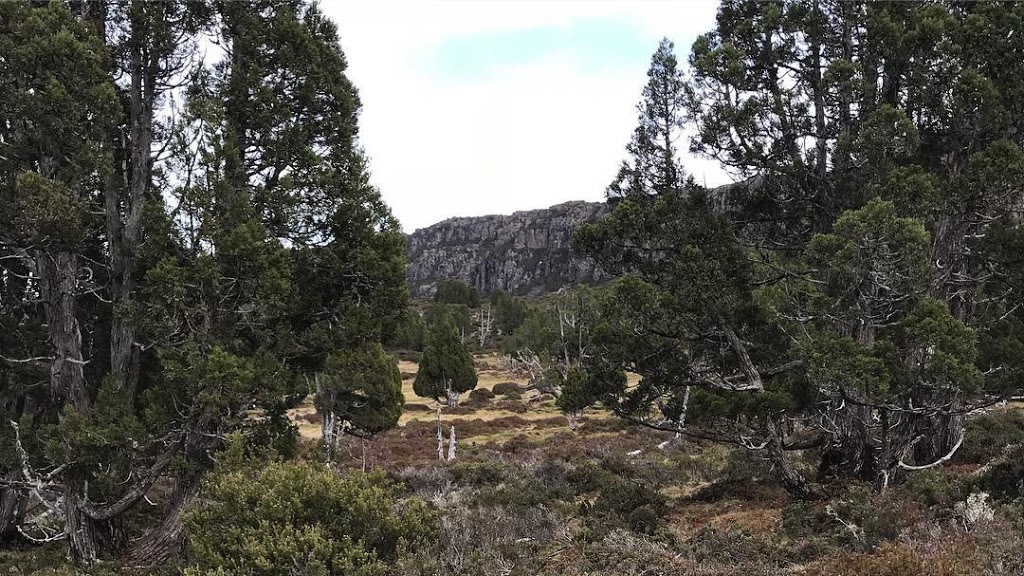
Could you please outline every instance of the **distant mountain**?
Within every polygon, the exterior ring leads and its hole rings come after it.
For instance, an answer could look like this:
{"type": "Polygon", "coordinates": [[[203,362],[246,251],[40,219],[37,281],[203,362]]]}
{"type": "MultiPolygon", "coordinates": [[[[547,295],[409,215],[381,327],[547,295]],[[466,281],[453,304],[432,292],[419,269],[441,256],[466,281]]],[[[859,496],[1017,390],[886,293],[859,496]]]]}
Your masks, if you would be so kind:
{"type": "MultiPolygon", "coordinates": [[[[510,215],[497,215],[451,218],[407,235],[409,262],[407,276],[412,296],[425,299],[433,295],[439,281],[447,278],[458,279],[486,294],[498,288],[520,295],[538,295],[581,283],[599,282],[608,278],[592,261],[574,256],[571,250],[571,235],[580,224],[598,219],[610,211],[608,203],[571,201],[544,209],[516,212],[510,215]]],[[[754,177],[746,180],[713,188],[708,192],[714,210],[721,214],[733,214],[763,189],[763,178],[754,177]]]]}
{"type": "Polygon", "coordinates": [[[579,283],[598,281],[604,278],[592,262],[573,256],[570,246],[572,233],[580,224],[597,219],[607,212],[608,204],[574,201],[543,209],[517,212],[509,215],[452,218],[408,234],[408,280],[413,297],[425,298],[431,296],[440,280],[448,278],[459,279],[486,294],[498,288],[520,295],[536,295],[579,283]]]}

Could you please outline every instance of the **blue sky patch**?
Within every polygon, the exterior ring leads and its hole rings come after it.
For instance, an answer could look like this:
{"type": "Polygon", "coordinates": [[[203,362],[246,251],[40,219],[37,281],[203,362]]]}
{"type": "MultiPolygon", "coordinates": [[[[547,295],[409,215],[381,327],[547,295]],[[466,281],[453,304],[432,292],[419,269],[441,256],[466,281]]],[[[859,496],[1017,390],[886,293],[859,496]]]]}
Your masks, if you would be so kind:
{"type": "Polygon", "coordinates": [[[581,20],[565,26],[547,26],[495,33],[468,35],[449,38],[421,56],[422,64],[442,78],[456,81],[475,80],[496,74],[508,67],[534,64],[555,56],[567,57],[582,73],[627,69],[643,69],[658,41],[644,35],[629,23],[605,19],[581,20]]]}

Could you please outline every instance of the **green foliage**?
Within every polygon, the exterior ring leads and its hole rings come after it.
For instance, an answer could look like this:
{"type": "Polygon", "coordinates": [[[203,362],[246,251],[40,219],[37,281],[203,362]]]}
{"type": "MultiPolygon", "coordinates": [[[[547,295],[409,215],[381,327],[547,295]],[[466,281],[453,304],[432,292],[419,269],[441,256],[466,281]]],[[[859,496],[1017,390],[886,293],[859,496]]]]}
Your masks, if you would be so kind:
{"type": "Polygon", "coordinates": [[[606,194],[610,199],[637,198],[681,190],[684,185],[685,174],[678,156],[678,141],[682,135],[685,106],[685,85],[683,72],[678,63],[672,42],[664,37],[651,59],[651,63],[647,73],[648,81],[643,90],[641,100],[638,106],[638,124],[627,147],[628,158],[624,160],[615,179],[607,188],[606,194]]]}
{"type": "Polygon", "coordinates": [[[446,397],[451,402],[454,397],[475,388],[478,380],[472,355],[462,341],[454,323],[448,317],[442,317],[440,321],[430,324],[426,344],[413,385],[415,393],[419,396],[439,400],[446,397]]]}
{"type": "Polygon", "coordinates": [[[237,469],[222,468],[206,480],[202,499],[186,516],[191,565],[184,573],[193,576],[220,574],[272,575],[306,574],[327,576],[333,574],[384,574],[387,565],[401,549],[429,542],[436,535],[437,521],[424,502],[414,499],[402,500],[400,491],[380,474],[353,473],[343,477],[321,465],[287,462],[271,462],[260,465],[246,464],[237,469]]]}
{"type": "Polygon", "coordinates": [[[954,456],[954,462],[969,464],[984,464],[996,458],[1003,452],[1004,448],[1014,445],[1024,444],[1024,411],[1014,409],[997,411],[971,418],[965,426],[965,438],[964,445],[954,456]]]}
{"type": "Polygon", "coordinates": [[[478,292],[475,287],[472,287],[456,279],[444,279],[439,282],[433,297],[433,302],[444,304],[459,304],[464,305],[470,308],[478,308],[480,304],[480,297],[478,292]]]}
{"type": "Polygon", "coordinates": [[[422,351],[423,349],[426,332],[426,323],[423,316],[420,311],[414,308],[408,308],[405,313],[399,321],[392,336],[389,341],[389,345],[395,348],[408,351],[422,351]]]}
{"type": "Polygon", "coordinates": [[[933,469],[916,472],[910,476],[903,487],[919,501],[929,506],[940,505],[952,506],[955,502],[965,501],[969,493],[968,484],[956,476],[944,470],[933,469]]]}
{"type": "Polygon", "coordinates": [[[339,421],[347,423],[361,433],[374,434],[394,427],[400,418],[404,404],[401,376],[395,361],[378,343],[371,343],[355,349],[334,352],[329,355],[320,378],[315,404],[320,414],[331,414],[339,421]]]}
{"type": "Polygon", "coordinates": [[[998,501],[1011,502],[1024,498],[1024,445],[1010,445],[1005,448],[1001,458],[991,464],[983,476],[979,479],[978,486],[998,501]]]}
{"type": "Polygon", "coordinates": [[[469,335],[473,329],[473,322],[469,307],[464,304],[447,304],[434,302],[428,307],[424,316],[426,327],[426,331],[424,337],[424,345],[428,338],[430,327],[450,320],[462,337],[469,335]]]}
{"type": "Polygon", "coordinates": [[[518,394],[521,393],[522,389],[516,382],[499,382],[492,387],[493,393],[497,395],[508,395],[514,393],[518,394]]]}
{"type": "MultiPolygon", "coordinates": [[[[0,4],[0,237],[0,415],[21,425],[31,467],[54,472],[51,492],[63,495],[49,517],[70,519],[70,555],[81,566],[125,550],[131,540],[145,551],[152,538],[175,537],[173,522],[163,529],[160,515],[178,506],[186,491],[171,491],[169,504],[136,520],[135,510],[153,483],[187,486],[200,484],[225,433],[244,431],[250,453],[271,446],[283,455],[296,451],[296,428],[284,414],[320,375],[333,394],[325,409],[341,412],[356,427],[375,432],[393,425],[403,405],[395,368],[377,343],[391,337],[407,304],[404,235],[369,179],[366,159],[357,139],[359,98],[347,76],[336,27],[313,3],[254,0],[220,3],[172,1],[103,4],[13,2],[0,4]],[[201,57],[209,42],[232,48],[216,61],[201,57]]],[[[18,536],[6,503],[22,506],[30,496],[24,487],[4,483],[0,537],[18,536]]],[[[7,448],[0,450],[0,477],[21,473],[7,448]]],[[[16,520],[32,533],[36,513],[16,520]]]]}
{"type": "Polygon", "coordinates": [[[514,296],[503,290],[497,289],[492,292],[490,298],[491,304],[494,308],[494,317],[495,325],[500,333],[507,336],[514,334],[526,319],[528,311],[528,305],[525,300],[514,296]]]}
{"type": "Polygon", "coordinates": [[[528,307],[521,322],[514,333],[502,341],[501,349],[504,354],[514,354],[518,352],[524,352],[547,353],[558,348],[559,335],[556,313],[547,307],[538,305],[528,307]]]}

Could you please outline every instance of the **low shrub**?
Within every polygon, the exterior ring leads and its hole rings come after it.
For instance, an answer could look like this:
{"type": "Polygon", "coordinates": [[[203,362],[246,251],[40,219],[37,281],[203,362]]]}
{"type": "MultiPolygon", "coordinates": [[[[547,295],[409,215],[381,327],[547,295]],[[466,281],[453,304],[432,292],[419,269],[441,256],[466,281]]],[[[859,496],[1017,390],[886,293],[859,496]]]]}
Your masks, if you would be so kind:
{"type": "Polygon", "coordinates": [[[965,438],[962,446],[954,456],[953,461],[957,463],[984,464],[999,456],[1004,446],[1015,444],[1024,444],[1024,410],[1001,410],[983,415],[972,419],[967,422],[965,428],[965,438]]]}
{"type": "Polygon", "coordinates": [[[980,489],[990,494],[998,502],[1009,502],[1024,497],[1024,446],[1018,445],[1006,448],[1005,452],[992,461],[987,469],[978,480],[977,484],[980,489]]]}
{"type": "Polygon", "coordinates": [[[355,473],[344,477],[323,466],[299,462],[239,463],[239,459],[228,457],[217,471],[204,482],[201,500],[186,514],[185,523],[189,542],[188,557],[192,566],[185,571],[186,576],[199,576],[227,573],[242,573],[254,576],[287,576],[291,574],[377,573],[403,549],[428,543],[436,536],[438,520],[421,499],[403,499],[396,485],[389,483],[382,474],[355,473]]]}
{"type": "Polygon", "coordinates": [[[506,398],[495,403],[493,408],[511,412],[518,414],[526,413],[528,411],[528,407],[520,401],[511,399],[507,394],[506,398]]]}
{"type": "Polygon", "coordinates": [[[955,502],[965,500],[970,488],[964,480],[943,469],[935,468],[912,473],[901,487],[921,502],[929,506],[933,506],[943,504],[950,505],[955,502]]]}
{"type": "Polygon", "coordinates": [[[509,381],[510,382],[502,382],[495,384],[492,388],[493,393],[497,395],[507,395],[511,392],[521,395],[524,390],[518,383],[509,381]]]}
{"type": "Polygon", "coordinates": [[[495,460],[488,460],[484,461],[457,461],[449,467],[449,472],[457,483],[479,486],[499,483],[510,476],[510,469],[506,464],[495,460]]]}
{"type": "Polygon", "coordinates": [[[468,402],[474,404],[487,404],[495,397],[494,393],[489,390],[482,388],[471,390],[468,397],[468,402]]]}

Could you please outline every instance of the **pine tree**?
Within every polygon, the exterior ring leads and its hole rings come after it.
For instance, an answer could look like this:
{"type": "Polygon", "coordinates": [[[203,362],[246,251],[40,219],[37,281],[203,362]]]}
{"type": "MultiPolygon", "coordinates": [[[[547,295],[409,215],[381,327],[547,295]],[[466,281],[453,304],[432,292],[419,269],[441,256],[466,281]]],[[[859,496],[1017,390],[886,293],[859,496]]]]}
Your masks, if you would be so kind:
{"type": "Polygon", "coordinates": [[[295,448],[295,428],[284,415],[288,404],[321,375],[344,394],[331,408],[368,433],[393,425],[403,399],[395,390],[395,373],[376,343],[388,337],[406,303],[404,241],[399,226],[369,180],[367,162],[357,140],[358,95],[347,77],[335,27],[310,2],[74,2],[67,5],[13,2],[0,5],[0,165],[0,327],[1,477],[13,480],[0,486],[0,533],[68,542],[72,558],[83,566],[116,553],[137,566],[160,562],[181,550],[183,511],[193,502],[226,433],[243,430],[249,443],[273,445],[283,455],[295,448]],[[157,481],[170,487],[163,517],[148,523],[125,522],[157,481]],[[337,382],[339,365],[382,368],[364,381],[337,382]],[[213,34],[226,55],[211,66],[201,56],[201,35],[213,34]],[[47,500],[46,514],[17,512],[29,497],[27,481],[37,484],[32,497],[47,500]],[[361,410],[345,412],[352,399],[366,402],[361,410]]]}
{"type": "Polygon", "coordinates": [[[627,147],[628,158],[624,160],[615,179],[605,192],[609,198],[638,197],[656,195],[668,191],[682,189],[685,182],[685,173],[678,159],[678,148],[682,135],[685,106],[685,84],[684,77],[673,51],[673,43],[663,38],[653,56],[647,75],[649,80],[643,90],[641,102],[637,105],[638,115],[638,124],[627,147]]]}
{"type": "Polygon", "coordinates": [[[475,388],[478,380],[472,355],[462,340],[454,323],[445,315],[428,325],[428,334],[425,349],[421,357],[417,374],[413,384],[415,393],[422,397],[432,398],[439,401],[443,398],[449,407],[458,406],[460,395],[475,388]]]}
{"type": "Polygon", "coordinates": [[[332,450],[342,432],[365,438],[393,427],[397,424],[404,405],[400,372],[393,357],[387,354],[379,343],[371,343],[358,348],[331,353],[328,357],[322,374],[318,376],[315,406],[322,419],[323,439],[329,450],[332,450]]]}
{"type": "Polygon", "coordinates": [[[818,480],[859,477],[882,489],[908,471],[942,464],[962,445],[964,414],[1017,388],[1002,372],[1020,374],[1014,351],[1024,342],[1015,287],[1021,262],[1008,254],[1019,245],[1023,156],[1019,93],[1024,64],[981,46],[990,33],[1004,50],[1018,50],[1021,36],[1009,31],[1024,15],[1018,4],[855,3],[814,0],[767,2],[732,0],[721,3],[715,28],[694,42],[686,88],[686,111],[697,133],[690,148],[751,179],[725,199],[660,195],[655,201],[623,199],[603,221],[579,228],[573,245],[616,277],[604,315],[609,330],[599,335],[601,361],[611,369],[641,374],[638,387],[605,387],[601,401],[626,417],[666,430],[687,405],[687,434],[718,439],[766,451],[786,488],[806,495],[807,483],[786,454],[812,444],[821,446],[818,480]],[[815,436],[809,443],[784,436],[794,429],[815,436]]]}

